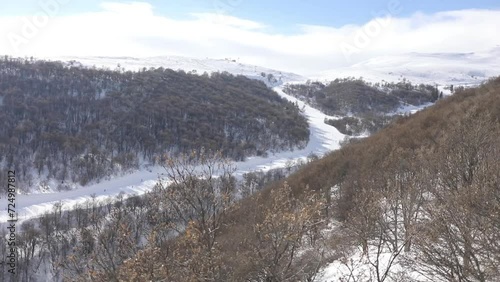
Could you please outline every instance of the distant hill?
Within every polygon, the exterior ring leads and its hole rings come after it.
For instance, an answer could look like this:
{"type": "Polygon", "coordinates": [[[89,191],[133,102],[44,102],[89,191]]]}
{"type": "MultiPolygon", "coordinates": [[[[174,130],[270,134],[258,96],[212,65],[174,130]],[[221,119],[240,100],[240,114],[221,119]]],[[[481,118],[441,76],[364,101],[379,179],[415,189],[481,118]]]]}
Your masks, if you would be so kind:
{"type": "Polygon", "coordinates": [[[363,77],[364,79],[373,83],[382,81],[393,82],[397,82],[405,79],[418,84],[422,83],[426,84],[437,85],[441,87],[452,85],[458,86],[463,85],[469,86],[473,85],[477,85],[490,78],[500,75],[500,47],[474,53],[414,53],[391,55],[376,57],[345,67],[336,68],[316,74],[312,75],[311,79],[323,81],[324,80],[330,81],[340,77],[363,77]]]}
{"type": "Polygon", "coordinates": [[[371,83],[359,78],[344,78],[335,80],[325,84],[321,82],[308,82],[304,84],[287,84],[284,89],[286,93],[306,102],[311,105],[332,116],[338,116],[338,118],[324,121],[334,126],[342,133],[349,135],[371,134],[384,127],[400,113],[400,109],[411,106],[416,108],[426,106],[433,103],[443,94],[435,86],[422,84],[415,85],[406,80],[396,83],[383,82],[371,83]]]}
{"type": "Polygon", "coordinates": [[[99,68],[104,67],[112,70],[121,69],[136,71],[145,69],[162,67],[174,70],[182,70],[186,72],[201,74],[205,73],[222,72],[227,72],[236,75],[242,75],[252,79],[260,80],[270,86],[274,86],[292,81],[304,81],[307,79],[300,75],[289,72],[271,69],[265,67],[241,63],[237,58],[212,59],[210,58],[194,58],[178,56],[162,56],[158,57],[145,57],[141,58],[129,57],[63,57],[49,58],[52,60],[59,60],[63,62],[90,67],[94,66],[99,68]]]}
{"type": "Polygon", "coordinates": [[[84,184],[118,172],[137,167],[142,163],[155,163],[163,153],[176,154],[202,148],[209,150],[221,150],[225,156],[238,160],[254,155],[263,155],[270,151],[288,150],[306,145],[309,137],[308,124],[296,106],[284,100],[262,82],[226,73],[196,74],[162,68],[141,70],[137,72],[116,70],[104,70],[52,62],[6,58],[0,61],[0,159],[5,167],[17,168],[25,173],[24,185],[29,186],[31,174],[62,181],[62,188],[66,182],[79,182],[84,184]]]}

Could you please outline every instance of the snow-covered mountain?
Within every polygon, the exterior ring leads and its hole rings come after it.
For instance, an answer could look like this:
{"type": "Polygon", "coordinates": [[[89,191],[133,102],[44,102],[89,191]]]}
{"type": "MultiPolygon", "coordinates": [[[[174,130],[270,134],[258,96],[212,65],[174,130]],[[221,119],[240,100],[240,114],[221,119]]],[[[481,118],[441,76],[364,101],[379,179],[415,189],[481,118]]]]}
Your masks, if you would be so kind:
{"type": "Polygon", "coordinates": [[[148,68],[152,67],[157,68],[161,67],[168,68],[175,70],[183,70],[187,72],[195,72],[199,74],[225,71],[235,75],[242,75],[254,79],[260,80],[271,86],[294,81],[306,81],[305,77],[294,73],[281,71],[254,65],[240,63],[237,59],[227,58],[223,59],[197,58],[193,58],[177,56],[163,56],[159,57],[147,57],[143,58],[125,57],[65,57],[47,58],[53,60],[58,60],[66,62],[73,62],[73,64],[80,64],[86,66],[102,67],[112,69],[122,68],[126,70],[136,71],[144,68],[148,68]],[[268,79],[269,73],[277,80],[273,82],[268,79]]]}
{"type": "Polygon", "coordinates": [[[379,82],[383,80],[391,82],[401,80],[404,78],[414,83],[421,83],[443,85],[476,85],[491,77],[500,75],[500,46],[488,51],[477,53],[412,53],[404,55],[390,55],[372,58],[348,67],[338,68],[323,72],[314,77],[316,80],[330,80],[341,77],[362,77],[371,82],[379,82]]]}
{"type": "Polygon", "coordinates": [[[127,57],[52,57],[47,59],[77,63],[87,66],[103,67],[111,69],[122,68],[128,70],[137,70],[153,67],[162,67],[176,70],[193,71],[200,74],[207,72],[221,72],[225,71],[237,75],[242,75],[269,83],[267,75],[271,74],[278,81],[272,85],[296,81],[306,81],[307,79],[324,81],[347,77],[361,77],[371,82],[380,82],[384,80],[390,82],[396,82],[404,78],[414,83],[445,85],[476,85],[491,77],[500,75],[500,46],[484,52],[472,53],[412,53],[401,55],[389,55],[377,57],[345,67],[337,68],[306,76],[287,71],[271,69],[265,67],[242,63],[238,59],[228,58],[221,59],[201,58],[193,58],[177,56],[145,57],[141,58],[127,57]],[[264,72],[266,77],[261,76],[264,72]]]}

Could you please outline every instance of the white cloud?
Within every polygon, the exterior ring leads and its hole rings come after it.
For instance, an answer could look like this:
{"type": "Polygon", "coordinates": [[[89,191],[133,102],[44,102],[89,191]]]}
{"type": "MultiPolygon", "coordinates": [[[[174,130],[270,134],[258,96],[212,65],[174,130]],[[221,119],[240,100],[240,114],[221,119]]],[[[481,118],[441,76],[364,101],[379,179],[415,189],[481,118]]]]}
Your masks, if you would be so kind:
{"type": "Polygon", "coordinates": [[[180,20],[157,15],[150,4],[137,2],[127,4],[110,2],[101,4],[101,11],[67,16],[59,16],[56,9],[49,10],[41,8],[38,14],[21,17],[0,17],[0,53],[18,56],[34,56],[38,57],[59,56],[136,56],[141,57],[167,55],[178,55],[215,58],[238,57],[245,62],[307,74],[355,63],[375,56],[413,52],[476,52],[499,46],[498,28],[500,24],[500,10],[464,10],[427,14],[417,13],[407,18],[377,18],[363,25],[347,25],[340,28],[304,25],[294,34],[281,34],[271,32],[261,23],[224,14],[211,13],[191,14],[192,18],[180,20]]]}
{"type": "Polygon", "coordinates": [[[217,24],[235,27],[249,30],[254,29],[260,29],[266,27],[263,24],[253,21],[239,18],[223,14],[211,13],[192,13],[192,15],[199,20],[204,23],[213,24],[217,24]]]}
{"type": "Polygon", "coordinates": [[[113,12],[120,15],[127,15],[132,16],[138,14],[150,16],[153,16],[153,7],[149,3],[141,2],[134,2],[127,4],[123,3],[111,2],[105,2],[100,4],[101,8],[106,11],[113,12]]]}

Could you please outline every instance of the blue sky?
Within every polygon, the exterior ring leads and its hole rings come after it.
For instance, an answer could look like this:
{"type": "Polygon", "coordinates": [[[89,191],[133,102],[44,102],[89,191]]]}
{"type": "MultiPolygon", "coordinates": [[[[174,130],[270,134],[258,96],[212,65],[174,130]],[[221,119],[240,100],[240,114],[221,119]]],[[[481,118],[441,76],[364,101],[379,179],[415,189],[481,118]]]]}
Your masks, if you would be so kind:
{"type": "Polygon", "coordinates": [[[413,53],[460,53],[483,52],[500,47],[500,2],[496,0],[463,1],[457,0],[385,0],[381,1],[371,0],[299,0],[277,1],[247,0],[166,0],[135,1],[97,0],[22,0],[18,1],[0,0],[0,55],[47,57],[76,56],[129,56],[140,57],[173,55],[203,58],[237,58],[240,62],[305,73],[314,73],[338,67],[346,67],[375,58],[413,53]]]}
{"type": "MultiPolygon", "coordinates": [[[[388,6],[391,0],[291,0],[284,1],[244,0],[195,0],[179,1],[171,0],[163,1],[151,1],[160,11],[171,16],[181,16],[193,11],[200,12],[210,12],[218,9],[214,7],[227,7],[227,13],[237,17],[245,18],[264,23],[280,31],[289,31],[295,24],[321,25],[338,27],[349,24],[362,24],[372,19],[374,15],[388,10],[388,6]]],[[[392,2],[399,2],[401,12],[398,16],[408,16],[416,12],[431,13],[453,10],[470,9],[500,9],[500,0],[479,0],[475,1],[453,0],[402,0],[392,2]]]]}
{"type": "MultiPolygon", "coordinates": [[[[349,24],[362,24],[368,21],[381,12],[386,12],[391,2],[397,2],[393,0],[290,0],[284,1],[244,0],[151,0],[139,2],[147,2],[153,5],[156,14],[181,19],[188,17],[192,13],[206,13],[221,12],[236,17],[248,19],[266,24],[269,28],[279,32],[293,32],[299,24],[330,26],[339,27],[349,24]]],[[[474,1],[466,0],[401,0],[397,1],[401,9],[397,16],[405,17],[417,12],[431,13],[454,10],[471,9],[500,9],[500,0],[478,0],[474,1]]],[[[66,15],[86,12],[95,12],[100,10],[100,3],[107,1],[98,0],[87,0],[83,1],[71,0],[24,0],[18,1],[0,0],[1,8],[0,15],[24,15],[29,14],[39,9],[40,2],[61,1],[67,1],[60,13],[66,15]]],[[[116,2],[129,3],[134,1],[113,1],[116,2]]]]}

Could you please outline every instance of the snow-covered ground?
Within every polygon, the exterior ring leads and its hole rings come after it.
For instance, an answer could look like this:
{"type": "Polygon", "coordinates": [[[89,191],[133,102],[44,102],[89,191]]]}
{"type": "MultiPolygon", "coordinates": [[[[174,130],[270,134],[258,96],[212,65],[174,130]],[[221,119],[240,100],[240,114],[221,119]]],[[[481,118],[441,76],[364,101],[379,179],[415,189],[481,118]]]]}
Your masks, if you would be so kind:
{"type": "Polygon", "coordinates": [[[337,68],[314,75],[314,79],[319,80],[332,80],[336,78],[351,77],[362,77],[366,80],[372,82],[380,82],[383,80],[390,82],[396,82],[405,78],[413,83],[419,83],[443,85],[476,85],[489,78],[500,75],[500,47],[483,52],[477,53],[413,53],[402,55],[390,55],[373,58],[353,65],[348,67],[337,68]]]}
{"type": "Polygon", "coordinates": [[[248,64],[242,63],[236,58],[213,59],[209,58],[193,58],[177,56],[147,57],[142,58],[126,57],[48,57],[44,59],[65,61],[73,61],[86,66],[105,67],[111,69],[123,68],[127,70],[136,70],[153,67],[163,67],[176,70],[181,69],[185,71],[195,71],[200,74],[206,72],[226,71],[236,75],[242,75],[260,80],[267,81],[267,78],[262,77],[260,73],[271,74],[277,79],[284,83],[296,81],[306,81],[307,79],[323,81],[330,81],[336,78],[353,77],[361,77],[371,82],[382,82],[380,81],[396,82],[405,78],[413,83],[437,84],[442,86],[449,85],[476,85],[489,78],[500,75],[500,46],[483,52],[469,53],[415,53],[380,56],[345,67],[335,68],[317,73],[312,73],[305,76],[290,72],[286,72],[248,64]]]}
{"type": "MultiPolygon", "coordinates": [[[[16,210],[18,214],[18,218],[21,220],[38,216],[52,209],[54,204],[60,202],[63,204],[63,209],[69,209],[78,203],[82,203],[94,195],[100,200],[114,197],[121,193],[127,195],[136,194],[140,195],[152,189],[156,183],[159,176],[165,171],[160,165],[149,169],[145,169],[120,177],[116,177],[112,179],[88,186],[69,191],[23,195],[18,195],[16,199],[16,210]]],[[[273,88],[281,96],[293,102],[298,104],[307,118],[310,126],[310,141],[304,149],[271,154],[267,158],[261,157],[250,157],[244,162],[240,162],[234,163],[237,169],[236,174],[241,175],[246,172],[258,170],[267,170],[280,167],[285,167],[290,160],[295,161],[299,159],[305,159],[312,153],[320,156],[339,147],[339,142],[345,137],[334,128],[324,123],[325,115],[318,110],[308,106],[304,103],[284,93],[281,86],[273,88]]],[[[7,211],[0,212],[0,223],[7,221],[7,211]]],[[[6,203],[1,207],[7,207],[6,203]]],[[[4,202],[5,198],[0,201],[4,202]]]]}
{"type": "Polygon", "coordinates": [[[409,104],[402,105],[395,111],[389,114],[390,115],[408,115],[413,114],[424,109],[433,105],[435,103],[429,102],[417,106],[409,104]]]}
{"type": "MultiPolygon", "coordinates": [[[[361,248],[354,248],[348,257],[336,260],[328,265],[319,272],[315,281],[316,282],[359,281],[377,281],[376,267],[374,265],[377,260],[377,248],[373,246],[369,250],[368,255],[363,255],[361,248]]],[[[385,281],[403,281],[426,282],[432,281],[417,271],[407,266],[403,266],[406,257],[411,258],[412,254],[406,254],[402,253],[395,257],[393,253],[388,250],[384,250],[378,257],[379,263],[378,268],[380,272],[381,279],[387,270],[385,281]]]]}
{"type": "Polygon", "coordinates": [[[223,59],[199,58],[193,58],[177,56],[163,56],[161,57],[148,57],[144,58],[124,57],[52,57],[46,58],[52,60],[59,60],[65,62],[73,61],[75,64],[90,67],[94,66],[98,68],[108,68],[112,70],[121,69],[136,71],[146,68],[148,69],[152,67],[157,68],[162,67],[177,70],[183,70],[187,72],[194,71],[198,74],[209,73],[221,71],[225,71],[235,75],[243,75],[250,78],[263,81],[269,85],[267,75],[272,74],[279,84],[294,81],[304,81],[307,79],[300,75],[289,72],[285,72],[254,65],[240,63],[237,59],[227,58],[223,59]],[[266,77],[261,76],[264,73],[266,77]]]}

